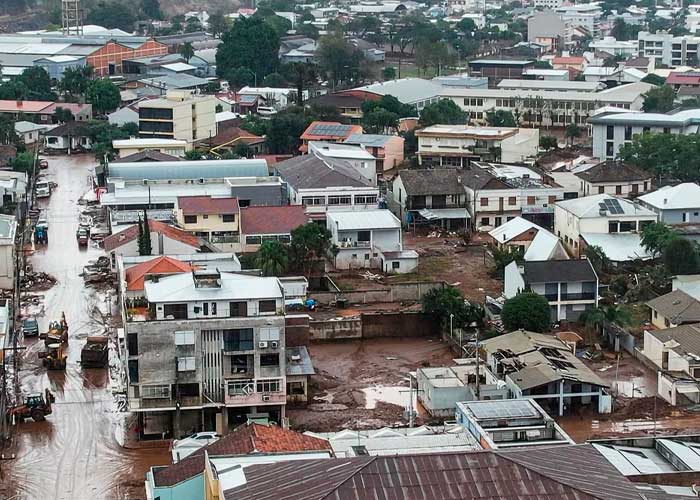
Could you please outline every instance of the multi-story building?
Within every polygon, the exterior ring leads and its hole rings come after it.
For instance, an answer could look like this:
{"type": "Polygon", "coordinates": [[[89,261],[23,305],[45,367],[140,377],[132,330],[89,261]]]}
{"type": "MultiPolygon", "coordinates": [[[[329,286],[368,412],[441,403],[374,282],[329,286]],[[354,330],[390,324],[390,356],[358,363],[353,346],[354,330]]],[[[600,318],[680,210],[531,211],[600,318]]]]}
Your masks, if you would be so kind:
{"type": "Polygon", "coordinates": [[[141,437],[165,436],[177,438],[193,430],[214,430],[224,434],[236,424],[245,422],[249,414],[266,413],[270,419],[280,423],[284,417],[286,398],[284,288],[277,278],[252,276],[227,272],[203,270],[146,279],[143,300],[122,300],[122,311],[126,340],[123,356],[127,381],[129,410],[138,414],[141,437]]]}
{"type": "Polygon", "coordinates": [[[638,33],[638,44],[639,56],[655,59],[657,64],[663,64],[667,66],[694,66],[698,64],[698,46],[700,42],[700,37],[689,35],[675,36],[666,32],[649,33],[649,32],[642,31],[638,33]]]}
{"type": "Polygon", "coordinates": [[[340,143],[314,141],[308,143],[308,153],[331,162],[340,162],[352,168],[359,173],[375,186],[377,183],[377,173],[376,158],[369,152],[359,145],[355,145],[340,143]]]}
{"type": "Polygon", "coordinates": [[[590,118],[589,122],[592,126],[593,156],[602,159],[613,159],[617,156],[622,145],[632,142],[635,135],[646,133],[667,133],[687,135],[696,134],[700,131],[700,109],[689,109],[670,114],[636,112],[604,113],[590,118]]]}
{"type": "Polygon", "coordinates": [[[462,110],[469,112],[471,118],[474,123],[485,124],[487,112],[501,110],[512,112],[521,125],[546,126],[563,127],[573,122],[583,126],[599,107],[612,106],[636,111],[641,110],[644,99],[643,94],[654,86],[650,84],[639,82],[595,92],[575,92],[565,91],[488,89],[452,88],[444,87],[440,97],[453,100],[462,110]]]}
{"type": "MultiPolygon", "coordinates": [[[[571,41],[572,32],[570,24],[563,21],[560,15],[550,10],[542,12],[536,12],[527,20],[528,26],[528,41],[540,44],[546,47],[546,52],[556,52],[561,49],[566,47],[571,41]]],[[[551,5],[550,8],[558,7],[561,3],[561,0],[536,0],[536,7],[538,2],[545,2],[558,5],[551,5]]]]}
{"type": "Polygon", "coordinates": [[[402,236],[401,223],[391,211],[383,209],[361,211],[337,211],[329,212],[326,219],[327,229],[332,233],[332,241],[338,248],[338,252],[334,259],[335,268],[340,269],[377,268],[388,273],[404,273],[411,272],[418,265],[418,253],[413,250],[404,250],[402,236]]]}
{"type": "Polygon", "coordinates": [[[592,49],[603,51],[614,56],[631,57],[637,54],[639,46],[637,42],[633,41],[619,41],[612,37],[603,37],[602,39],[591,41],[589,47],[592,49]]]}
{"type": "Polygon", "coordinates": [[[146,100],[139,103],[139,135],[143,138],[178,139],[191,143],[195,141],[215,136],[217,132],[215,119],[217,99],[213,96],[195,95],[193,91],[168,91],[164,98],[146,100]]]}
{"type": "Polygon", "coordinates": [[[643,195],[638,198],[639,203],[644,207],[658,214],[659,221],[668,224],[696,224],[700,223],[700,185],[693,183],[682,183],[675,186],[665,186],[653,192],[643,195]]]}
{"type": "Polygon", "coordinates": [[[633,198],[643,194],[650,190],[652,185],[652,175],[625,162],[605,161],[586,169],[573,174],[581,180],[580,191],[585,196],[596,194],[608,194],[633,198]]]}
{"type": "Polygon", "coordinates": [[[570,23],[571,26],[584,28],[594,39],[599,37],[600,33],[600,23],[603,11],[601,7],[598,3],[594,2],[593,3],[561,5],[554,10],[559,13],[564,21],[570,23]]]}
{"type": "Polygon", "coordinates": [[[539,130],[507,127],[477,127],[462,125],[433,125],[415,132],[418,142],[418,160],[420,165],[437,166],[464,167],[474,160],[513,162],[521,162],[528,158],[536,156],[539,148],[539,130]]]}
{"type": "Polygon", "coordinates": [[[361,146],[373,156],[376,160],[376,171],[380,173],[394,168],[400,165],[404,160],[404,138],[399,136],[392,135],[370,134],[364,134],[358,133],[350,136],[344,143],[361,146]]]}
{"type": "Polygon", "coordinates": [[[476,77],[487,77],[489,80],[489,85],[496,85],[501,79],[505,78],[520,79],[525,70],[534,68],[534,60],[500,59],[478,59],[469,61],[469,75],[476,77]]]}
{"type": "Polygon", "coordinates": [[[238,199],[231,197],[214,198],[210,196],[184,196],[176,198],[175,213],[178,225],[187,231],[207,240],[221,250],[233,250],[238,247],[240,222],[238,199]]]}

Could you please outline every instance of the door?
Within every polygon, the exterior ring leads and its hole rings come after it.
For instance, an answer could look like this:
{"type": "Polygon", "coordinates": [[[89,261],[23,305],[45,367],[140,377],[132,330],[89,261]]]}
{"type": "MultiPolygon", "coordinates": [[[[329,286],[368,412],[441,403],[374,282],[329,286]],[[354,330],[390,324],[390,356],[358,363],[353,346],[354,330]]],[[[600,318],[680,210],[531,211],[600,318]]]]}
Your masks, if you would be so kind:
{"type": "Polygon", "coordinates": [[[495,227],[500,227],[498,226],[502,225],[502,217],[495,217],[495,224],[494,222],[495,227]]]}

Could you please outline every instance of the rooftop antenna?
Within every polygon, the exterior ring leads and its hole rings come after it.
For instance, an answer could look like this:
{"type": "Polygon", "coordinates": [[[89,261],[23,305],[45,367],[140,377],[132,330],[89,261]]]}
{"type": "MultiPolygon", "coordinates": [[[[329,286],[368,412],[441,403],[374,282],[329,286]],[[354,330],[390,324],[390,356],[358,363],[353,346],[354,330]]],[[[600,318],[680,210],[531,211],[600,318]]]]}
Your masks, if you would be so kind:
{"type": "Polygon", "coordinates": [[[62,0],[61,7],[62,5],[62,33],[67,36],[83,36],[83,21],[82,16],[83,12],[81,7],[80,0],[62,0]]]}

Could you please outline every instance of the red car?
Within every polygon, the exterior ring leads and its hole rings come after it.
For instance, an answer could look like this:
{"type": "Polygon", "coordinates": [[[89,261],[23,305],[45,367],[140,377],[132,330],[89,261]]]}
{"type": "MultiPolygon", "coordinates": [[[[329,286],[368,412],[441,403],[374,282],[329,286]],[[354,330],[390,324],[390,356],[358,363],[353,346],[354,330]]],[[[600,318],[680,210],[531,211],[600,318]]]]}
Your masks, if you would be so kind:
{"type": "Polygon", "coordinates": [[[49,165],[47,160],[45,159],[40,159],[39,161],[39,165],[40,169],[48,169],[48,167],[49,165]]]}

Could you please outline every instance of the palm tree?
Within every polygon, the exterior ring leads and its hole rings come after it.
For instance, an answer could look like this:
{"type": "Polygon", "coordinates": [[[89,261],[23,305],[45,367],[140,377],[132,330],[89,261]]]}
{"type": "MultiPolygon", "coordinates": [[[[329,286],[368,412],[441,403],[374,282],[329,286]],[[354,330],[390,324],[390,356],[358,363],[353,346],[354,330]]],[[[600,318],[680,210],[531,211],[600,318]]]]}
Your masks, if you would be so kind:
{"type": "Polygon", "coordinates": [[[270,240],[262,243],[256,254],[255,265],[260,268],[265,276],[278,276],[282,275],[286,272],[288,265],[288,251],[287,247],[278,241],[270,240]]]}
{"type": "Polygon", "coordinates": [[[191,42],[185,42],[181,47],[179,52],[182,57],[189,63],[190,59],[195,55],[193,46],[192,46],[191,42]]]}
{"type": "Polygon", "coordinates": [[[593,327],[601,325],[615,324],[619,326],[629,325],[631,322],[631,317],[628,311],[617,305],[613,305],[603,307],[601,306],[584,311],[579,317],[579,321],[586,325],[586,326],[593,327]]]}

